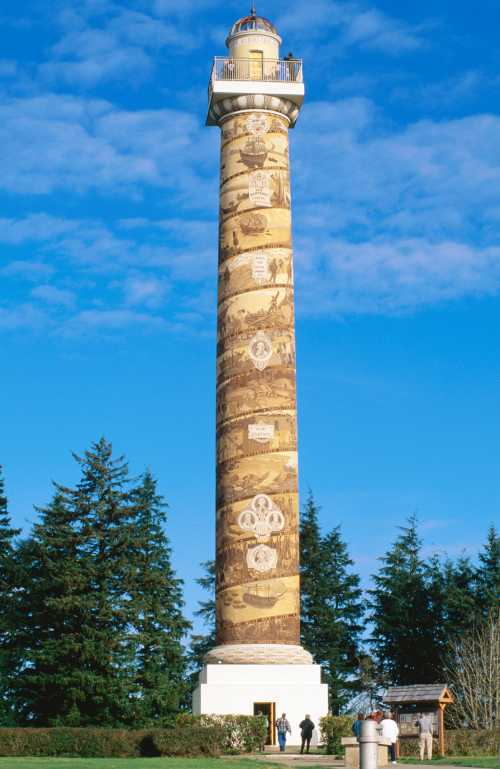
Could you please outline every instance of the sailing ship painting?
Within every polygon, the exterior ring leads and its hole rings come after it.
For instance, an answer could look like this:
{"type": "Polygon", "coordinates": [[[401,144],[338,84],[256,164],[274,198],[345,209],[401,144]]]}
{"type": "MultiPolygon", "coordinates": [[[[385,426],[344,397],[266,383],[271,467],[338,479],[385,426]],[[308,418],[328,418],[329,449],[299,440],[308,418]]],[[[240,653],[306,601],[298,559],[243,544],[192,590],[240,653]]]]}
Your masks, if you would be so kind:
{"type": "Polygon", "coordinates": [[[240,151],[240,156],[241,162],[251,169],[262,168],[267,157],[268,153],[265,143],[259,136],[255,136],[248,139],[244,146],[240,151]]]}
{"type": "Polygon", "coordinates": [[[243,600],[245,604],[259,608],[265,608],[272,607],[287,593],[287,587],[283,581],[269,581],[267,582],[260,582],[248,587],[246,591],[243,595],[243,600]]]}
{"type": "Polygon", "coordinates": [[[251,213],[240,218],[239,222],[241,230],[244,235],[255,235],[264,233],[267,227],[268,223],[266,216],[259,213],[251,213]]]}

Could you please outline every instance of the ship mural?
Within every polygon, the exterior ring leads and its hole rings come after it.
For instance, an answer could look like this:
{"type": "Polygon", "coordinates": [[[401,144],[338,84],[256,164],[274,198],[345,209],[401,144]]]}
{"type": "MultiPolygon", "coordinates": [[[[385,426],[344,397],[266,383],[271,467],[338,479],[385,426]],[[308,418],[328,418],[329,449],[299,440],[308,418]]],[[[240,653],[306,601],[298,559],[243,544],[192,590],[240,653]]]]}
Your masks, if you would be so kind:
{"type": "Polygon", "coordinates": [[[250,213],[240,218],[239,223],[241,230],[244,235],[258,235],[263,233],[266,231],[268,224],[268,219],[263,213],[250,213]]]}
{"type": "Polygon", "coordinates": [[[248,605],[260,608],[274,607],[279,600],[287,593],[287,586],[282,582],[256,583],[254,587],[250,586],[243,595],[243,601],[248,605]]]}
{"type": "Polygon", "coordinates": [[[263,167],[268,155],[268,151],[265,143],[260,136],[253,136],[247,140],[243,148],[239,151],[240,155],[240,161],[248,168],[252,170],[263,167]]]}

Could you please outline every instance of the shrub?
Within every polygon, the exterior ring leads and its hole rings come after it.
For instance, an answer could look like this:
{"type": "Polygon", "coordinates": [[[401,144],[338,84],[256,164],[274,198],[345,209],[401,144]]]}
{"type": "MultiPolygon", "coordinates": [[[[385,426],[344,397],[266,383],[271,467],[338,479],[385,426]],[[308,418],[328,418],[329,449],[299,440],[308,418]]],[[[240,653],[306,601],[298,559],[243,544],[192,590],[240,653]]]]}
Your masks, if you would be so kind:
{"type": "Polygon", "coordinates": [[[344,716],[326,716],[320,719],[321,740],[325,743],[327,754],[338,754],[342,752],[341,738],[346,737],[353,736],[352,730],[352,726],[355,716],[348,715],[344,716]]]}
{"type": "MultiPolygon", "coordinates": [[[[447,730],[445,733],[445,754],[449,756],[488,756],[497,755],[500,745],[500,731],[477,731],[464,729],[462,730],[447,730]]],[[[419,757],[419,742],[417,738],[400,740],[400,755],[403,757],[419,757]]],[[[437,738],[433,740],[433,754],[437,755],[439,747],[437,738]]]]}
{"type": "Polygon", "coordinates": [[[243,716],[195,716],[183,715],[178,717],[175,726],[165,729],[151,729],[136,731],[117,729],[73,728],[0,728],[0,756],[60,756],[105,757],[172,756],[186,756],[234,754],[256,751],[264,740],[266,729],[263,717],[243,716]]]}
{"type": "Polygon", "coordinates": [[[0,755],[9,756],[74,756],[97,757],[127,757],[140,755],[137,742],[136,733],[116,729],[74,728],[61,728],[36,729],[6,728],[0,729],[0,755]]]}

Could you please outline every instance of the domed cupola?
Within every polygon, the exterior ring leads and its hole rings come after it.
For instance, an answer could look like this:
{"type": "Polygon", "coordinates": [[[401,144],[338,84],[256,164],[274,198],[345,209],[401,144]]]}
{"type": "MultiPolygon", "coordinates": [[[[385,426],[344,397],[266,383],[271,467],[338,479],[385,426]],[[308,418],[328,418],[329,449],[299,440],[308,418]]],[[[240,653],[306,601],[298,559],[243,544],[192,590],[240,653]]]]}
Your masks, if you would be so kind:
{"type": "Polygon", "coordinates": [[[243,17],[234,23],[225,42],[232,58],[247,58],[250,50],[261,50],[265,59],[279,59],[279,47],[281,43],[281,38],[272,22],[256,13],[255,6],[253,6],[250,15],[243,17]]]}
{"type": "Polygon", "coordinates": [[[232,26],[225,42],[229,50],[227,56],[215,56],[208,91],[209,99],[207,121],[207,125],[219,125],[221,115],[236,108],[243,110],[251,108],[274,110],[280,114],[286,114],[290,127],[294,127],[304,96],[304,86],[301,59],[295,58],[291,52],[284,59],[280,59],[280,50],[281,38],[274,24],[263,16],[258,15],[254,5],[249,15],[240,18],[232,26]]]}

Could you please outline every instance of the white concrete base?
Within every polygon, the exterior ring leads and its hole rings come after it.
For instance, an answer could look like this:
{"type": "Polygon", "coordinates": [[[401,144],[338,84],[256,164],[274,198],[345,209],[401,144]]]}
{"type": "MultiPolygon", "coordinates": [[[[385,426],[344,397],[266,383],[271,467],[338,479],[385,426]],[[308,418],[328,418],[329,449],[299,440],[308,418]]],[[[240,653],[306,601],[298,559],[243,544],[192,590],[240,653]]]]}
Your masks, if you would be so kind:
{"type": "Polygon", "coordinates": [[[254,715],[254,703],[273,702],[277,718],[285,711],[293,733],[287,739],[289,745],[301,745],[299,724],[308,713],[316,726],[311,744],[318,744],[320,734],[319,723],[320,718],[328,714],[328,686],[321,683],[321,669],[319,665],[273,664],[264,665],[208,664],[200,671],[199,684],[193,694],[193,714],[244,715],[254,715]]]}

